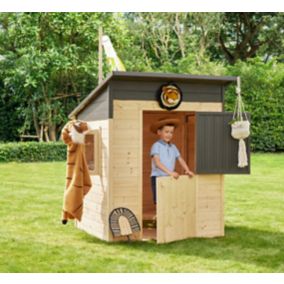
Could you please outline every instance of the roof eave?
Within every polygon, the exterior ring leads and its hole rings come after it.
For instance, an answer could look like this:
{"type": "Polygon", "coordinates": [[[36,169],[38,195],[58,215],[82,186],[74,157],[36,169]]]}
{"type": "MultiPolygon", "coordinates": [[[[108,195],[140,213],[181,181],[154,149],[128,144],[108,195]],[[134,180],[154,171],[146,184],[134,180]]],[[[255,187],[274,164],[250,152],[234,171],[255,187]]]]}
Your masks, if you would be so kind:
{"type": "Polygon", "coordinates": [[[68,115],[69,120],[75,118],[89,103],[91,101],[107,86],[108,82],[112,79],[138,79],[142,80],[144,79],[159,80],[182,81],[186,81],[191,80],[195,82],[205,82],[203,81],[214,83],[220,83],[226,86],[226,85],[237,82],[237,77],[233,76],[221,76],[199,75],[180,74],[172,73],[167,73],[145,72],[132,72],[118,71],[114,71],[109,74],[105,80],[101,83],[68,115]]]}
{"type": "Polygon", "coordinates": [[[135,79],[153,79],[157,80],[162,79],[170,80],[187,81],[189,80],[194,81],[200,81],[214,82],[226,84],[231,84],[229,83],[237,82],[237,77],[235,76],[221,76],[199,75],[181,74],[171,73],[167,73],[145,72],[133,72],[117,71],[113,71],[113,77],[116,79],[123,79],[125,78],[130,79],[128,78],[135,79]]]}

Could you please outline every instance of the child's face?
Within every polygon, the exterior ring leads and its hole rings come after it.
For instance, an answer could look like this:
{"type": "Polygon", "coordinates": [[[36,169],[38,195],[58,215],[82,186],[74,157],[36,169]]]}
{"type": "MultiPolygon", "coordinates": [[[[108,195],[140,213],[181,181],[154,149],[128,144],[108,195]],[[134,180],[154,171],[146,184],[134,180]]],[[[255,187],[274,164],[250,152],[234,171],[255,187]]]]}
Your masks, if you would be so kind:
{"type": "Polygon", "coordinates": [[[163,128],[158,130],[158,132],[157,132],[160,138],[161,139],[167,142],[171,141],[171,140],[173,136],[175,127],[173,126],[163,126],[163,128]]]}

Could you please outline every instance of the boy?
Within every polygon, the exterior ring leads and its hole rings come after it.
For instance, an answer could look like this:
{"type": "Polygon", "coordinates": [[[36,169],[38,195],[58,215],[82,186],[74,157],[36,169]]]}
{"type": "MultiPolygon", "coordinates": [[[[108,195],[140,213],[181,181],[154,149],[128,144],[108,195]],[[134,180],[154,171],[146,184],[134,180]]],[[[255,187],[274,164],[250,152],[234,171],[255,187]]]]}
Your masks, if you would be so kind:
{"type": "Polygon", "coordinates": [[[151,178],[151,182],[153,197],[154,204],[156,204],[156,178],[159,176],[172,176],[177,179],[179,175],[175,170],[175,164],[177,158],[178,160],[185,171],[185,174],[189,175],[190,177],[194,176],[194,173],[190,171],[185,161],[181,156],[179,151],[175,145],[169,141],[172,140],[175,128],[181,123],[178,119],[164,118],[151,125],[151,131],[159,136],[160,139],[153,144],[151,148],[152,165],[151,178]]]}

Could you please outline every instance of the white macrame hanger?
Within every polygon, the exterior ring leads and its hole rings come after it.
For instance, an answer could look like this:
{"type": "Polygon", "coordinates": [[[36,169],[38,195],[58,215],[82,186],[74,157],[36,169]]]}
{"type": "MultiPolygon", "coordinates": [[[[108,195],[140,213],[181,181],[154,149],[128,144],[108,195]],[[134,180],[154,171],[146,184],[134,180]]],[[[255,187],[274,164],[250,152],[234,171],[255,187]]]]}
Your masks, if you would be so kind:
{"type": "Polygon", "coordinates": [[[249,124],[250,124],[247,118],[241,96],[241,83],[239,75],[237,78],[236,94],[237,94],[236,100],[233,117],[234,122],[232,125],[232,131],[231,133],[232,137],[239,140],[238,159],[238,167],[242,168],[248,165],[248,162],[246,150],[246,146],[244,140],[249,134],[249,124]],[[246,121],[243,120],[243,114],[244,114],[246,121]]]}
{"type": "Polygon", "coordinates": [[[233,116],[233,120],[235,120],[237,118],[238,121],[243,121],[243,113],[245,117],[247,121],[248,120],[247,116],[245,112],[244,104],[242,100],[241,93],[241,80],[239,75],[237,78],[237,81],[236,92],[237,96],[234,111],[233,116]]]}

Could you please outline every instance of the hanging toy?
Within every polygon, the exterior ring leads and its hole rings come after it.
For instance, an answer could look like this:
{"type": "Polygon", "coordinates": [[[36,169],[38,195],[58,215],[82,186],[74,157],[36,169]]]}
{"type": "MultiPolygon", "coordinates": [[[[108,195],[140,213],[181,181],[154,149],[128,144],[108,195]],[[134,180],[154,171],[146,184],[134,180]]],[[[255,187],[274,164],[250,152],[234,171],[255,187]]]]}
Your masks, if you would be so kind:
{"type": "Polygon", "coordinates": [[[248,164],[246,146],[244,139],[248,137],[250,134],[250,123],[248,119],[244,109],[244,105],[241,96],[241,88],[240,77],[238,77],[237,80],[237,84],[236,91],[237,95],[235,107],[233,116],[233,120],[231,126],[231,135],[234,139],[238,139],[239,140],[238,161],[238,167],[242,168],[248,166],[248,164]],[[245,116],[245,120],[243,119],[243,115],[245,116]]]}

